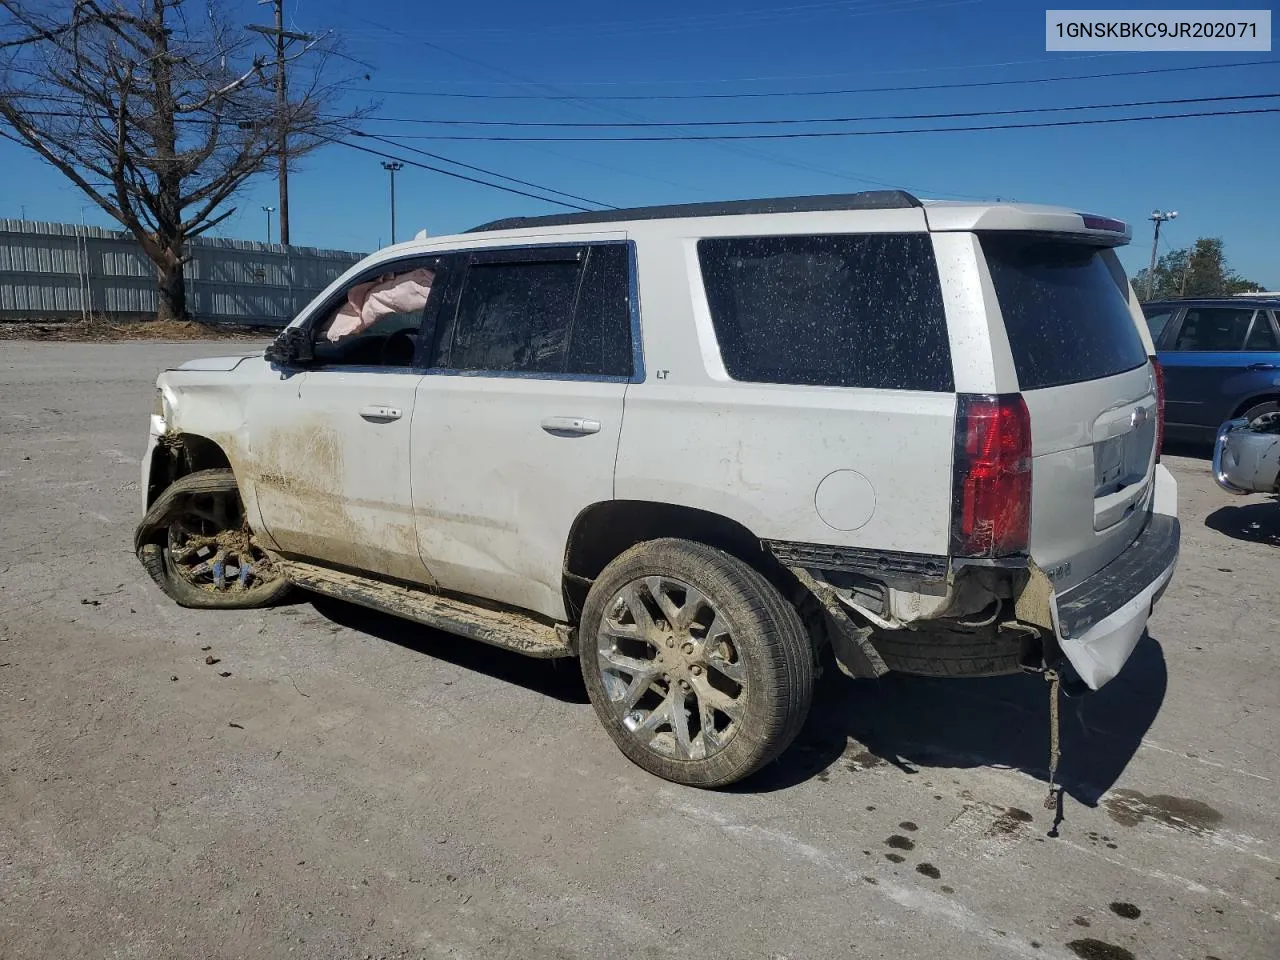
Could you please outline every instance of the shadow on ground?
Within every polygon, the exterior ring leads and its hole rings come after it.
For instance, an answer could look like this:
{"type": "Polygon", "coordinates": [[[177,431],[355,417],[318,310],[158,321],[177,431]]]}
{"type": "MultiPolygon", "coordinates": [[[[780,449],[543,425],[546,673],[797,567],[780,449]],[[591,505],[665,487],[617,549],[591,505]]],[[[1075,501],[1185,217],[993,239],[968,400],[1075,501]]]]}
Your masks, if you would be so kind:
{"type": "Polygon", "coordinates": [[[364,633],[432,657],[568,703],[585,704],[589,703],[577,659],[540,660],[422,626],[407,620],[327,597],[316,596],[309,599],[317,613],[334,624],[364,633]]]}
{"type": "MultiPolygon", "coordinates": [[[[909,777],[930,768],[1008,767],[1047,781],[1049,740],[1048,686],[1039,675],[943,680],[891,674],[879,680],[849,680],[828,660],[809,721],[794,747],[777,762],[740,786],[748,792],[782,789],[820,774],[833,764],[844,763],[854,771],[890,764],[909,777]]],[[[1062,701],[1060,781],[1067,795],[1092,807],[1119,778],[1157,715],[1166,693],[1167,671],[1160,643],[1145,634],[1121,674],[1097,692],[1062,701]]]]}
{"type": "MultiPolygon", "coordinates": [[[[1009,767],[1047,781],[1049,736],[1048,687],[1040,676],[1027,675],[961,680],[938,680],[890,674],[879,680],[850,680],[838,671],[828,653],[810,717],[795,744],[776,762],[734,788],[745,793],[785,789],[819,775],[839,761],[856,770],[889,764],[908,776],[929,768],[1009,767]]],[[[1124,771],[1162,704],[1168,680],[1161,644],[1146,634],[1120,675],[1096,693],[1062,701],[1060,781],[1068,795],[1093,807],[1124,771]]],[[[328,621],[571,704],[589,702],[576,659],[538,660],[426,628],[402,619],[329,598],[315,597],[311,604],[328,621]]]]}
{"type": "Polygon", "coordinates": [[[1238,540],[1280,547],[1280,501],[1269,499],[1267,501],[1250,503],[1238,506],[1225,506],[1211,513],[1204,521],[1208,528],[1238,540]]]}

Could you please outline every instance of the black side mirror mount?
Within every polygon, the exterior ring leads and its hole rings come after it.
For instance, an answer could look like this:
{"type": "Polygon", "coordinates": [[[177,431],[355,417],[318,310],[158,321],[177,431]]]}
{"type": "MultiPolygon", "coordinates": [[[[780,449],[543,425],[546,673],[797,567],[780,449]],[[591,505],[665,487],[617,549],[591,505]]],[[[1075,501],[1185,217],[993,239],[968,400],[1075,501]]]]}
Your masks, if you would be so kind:
{"type": "Polygon", "coordinates": [[[285,367],[305,367],[314,359],[314,354],[310,331],[302,328],[290,327],[281,332],[277,337],[265,350],[264,357],[270,363],[285,367]]]}

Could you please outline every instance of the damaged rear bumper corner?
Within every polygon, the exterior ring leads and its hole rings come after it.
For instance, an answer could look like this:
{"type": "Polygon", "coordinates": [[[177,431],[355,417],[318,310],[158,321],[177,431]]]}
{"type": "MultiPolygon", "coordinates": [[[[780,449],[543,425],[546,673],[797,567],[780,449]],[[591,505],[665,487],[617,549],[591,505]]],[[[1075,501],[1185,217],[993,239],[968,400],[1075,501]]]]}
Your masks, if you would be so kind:
{"type": "Polygon", "coordinates": [[[1053,625],[1061,650],[1083,682],[1095,691],[1118,674],[1141,638],[1155,603],[1160,599],[1174,574],[1179,554],[1180,526],[1176,515],[1176,486],[1163,467],[1156,467],[1165,476],[1157,478],[1156,506],[1145,529],[1127,550],[1091,578],[1052,599],[1051,606],[1053,625]]]}

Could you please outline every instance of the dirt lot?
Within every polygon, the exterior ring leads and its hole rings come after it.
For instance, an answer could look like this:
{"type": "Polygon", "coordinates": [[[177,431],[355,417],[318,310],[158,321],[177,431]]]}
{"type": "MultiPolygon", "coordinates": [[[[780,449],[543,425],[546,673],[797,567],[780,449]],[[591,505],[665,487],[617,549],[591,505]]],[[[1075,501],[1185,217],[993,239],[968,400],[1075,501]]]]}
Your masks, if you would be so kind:
{"type": "Polygon", "coordinates": [[[1054,838],[1043,806],[1047,708],[1040,680],[851,682],[827,670],[813,718],[789,756],[734,792],[714,794],[666,785],[628,764],[598,726],[573,666],[526,660],[337,604],[304,600],[265,612],[195,613],[166,602],[131,555],[129,538],[139,511],[137,471],[158,368],[186,356],[227,352],[227,344],[2,344],[0,356],[0,957],[643,958],[1023,957],[1247,960],[1280,956],[1280,594],[1280,507],[1262,497],[1233,499],[1212,486],[1203,459],[1169,458],[1181,484],[1184,533],[1181,569],[1132,662],[1102,693],[1065,706],[1065,820],[1054,838]]]}

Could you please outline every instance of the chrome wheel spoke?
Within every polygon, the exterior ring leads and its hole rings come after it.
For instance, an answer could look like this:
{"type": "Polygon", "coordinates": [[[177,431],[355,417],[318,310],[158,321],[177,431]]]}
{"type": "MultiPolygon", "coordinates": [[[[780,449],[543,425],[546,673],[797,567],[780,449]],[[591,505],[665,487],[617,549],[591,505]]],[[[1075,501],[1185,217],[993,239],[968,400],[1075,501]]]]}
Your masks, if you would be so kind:
{"type": "Polygon", "coordinates": [[[625,655],[613,649],[599,651],[598,655],[603,662],[608,664],[610,668],[634,675],[645,673],[653,673],[655,668],[651,661],[625,655]]]}
{"type": "Polygon", "coordinates": [[[220,590],[226,590],[226,552],[220,549],[215,555],[212,561],[212,566],[211,570],[215,589],[220,590]]]}
{"type": "Polygon", "coordinates": [[[618,702],[624,711],[631,711],[639,701],[650,689],[655,675],[653,672],[634,675],[618,702]]]}
{"type": "Polygon", "coordinates": [[[685,696],[673,693],[668,698],[670,719],[675,743],[676,754],[681,759],[693,759],[693,747],[690,736],[686,700],[685,696]]]}
{"type": "Polygon", "coordinates": [[[728,623],[713,609],[714,615],[712,621],[708,626],[703,637],[704,644],[711,645],[715,643],[718,637],[722,637],[727,635],[729,631],[728,623]]]}
{"type": "Polygon", "coordinates": [[[671,698],[669,696],[654,708],[642,722],[631,731],[647,743],[650,743],[654,735],[662,726],[670,721],[670,710],[671,698]]]}
{"type": "Polygon", "coordinates": [[[676,627],[682,609],[676,605],[667,591],[664,579],[660,577],[654,576],[646,578],[645,583],[648,592],[658,606],[670,626],[676,627]]]}
{"type": "Polygon", "coordinates": [[[715,670],[739,685],[745,684],[747,679],[745,665],[740,661],[731,662],[719,656],[713,655],[706,658],[707,667],[715,670]]]}
{"type": "Polygon", "coordinates": [[[698,704],[700,725],[700,737],[702,741],[702,749],[705,756],[715,752],[721,745],[719,737],[715,724],[715,710],[700,694],[696,698],[698,704]]]}
{"type": "Polygon", "coordinates": [[[700,708],[704,710],[717,710],[736,723],[742,718],[743,706],[740,698],[731,697],[701,679],[693,685],[700,704],[700,708]]]}
{"type": "Polygon", "coordinates": [[[635,584],[628,585],[621,593],[620,597],[627,610],[630,614],[640,636],[647,637],[652,635],[656,629],[653,619],[635,584]]]}

